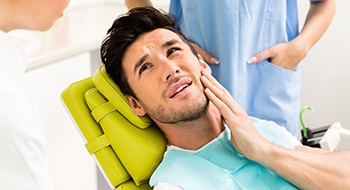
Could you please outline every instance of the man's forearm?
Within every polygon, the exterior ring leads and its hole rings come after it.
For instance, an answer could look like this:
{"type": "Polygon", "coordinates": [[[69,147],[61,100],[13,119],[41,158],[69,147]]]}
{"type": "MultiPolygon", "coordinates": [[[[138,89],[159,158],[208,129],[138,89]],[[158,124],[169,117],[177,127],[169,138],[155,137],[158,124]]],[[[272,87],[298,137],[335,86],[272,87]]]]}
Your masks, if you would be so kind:
{"type": "Polygon", "coordinates": [[[288,181],[292,183],[301,189],[350,189],[350,182],[347,181],[350,179],[350,171],[347,165],[350,165],[350,152],[331,152],[320,149],[301,146],[298,146],[294,149],[287,149],[277,146],[273,146],[267,152],[262,154],[256,161],[273,171],[288,181]]]}

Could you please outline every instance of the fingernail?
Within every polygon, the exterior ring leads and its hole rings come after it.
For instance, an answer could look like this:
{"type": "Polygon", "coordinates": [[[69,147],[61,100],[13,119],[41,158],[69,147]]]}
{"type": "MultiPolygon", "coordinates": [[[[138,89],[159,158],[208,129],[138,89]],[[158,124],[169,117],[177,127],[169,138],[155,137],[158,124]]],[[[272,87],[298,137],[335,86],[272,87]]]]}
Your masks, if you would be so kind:
{"type": "Polygon", "coordinates": [[[257,57],[253,56],[254,57],[249,58],[247,61],[248,64],[250,64],[257,60],[257,57]]]}
{"type": "Polygon", "coordinates": [[[214,57],[212,57],[211,56],[210,61],[216,64],[219,64],[221,62],[219,60],[214,57]]]}

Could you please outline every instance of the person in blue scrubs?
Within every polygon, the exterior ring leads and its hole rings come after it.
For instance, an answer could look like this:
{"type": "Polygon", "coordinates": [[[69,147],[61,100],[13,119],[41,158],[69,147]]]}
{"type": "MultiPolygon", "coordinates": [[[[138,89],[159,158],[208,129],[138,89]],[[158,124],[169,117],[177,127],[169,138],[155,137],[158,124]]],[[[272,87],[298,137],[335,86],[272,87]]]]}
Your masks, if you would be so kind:
{"type": "MultiPolygon", "coordinates": [[[[263,119],[275,121],[278,125],[285,126],[294,136],[299,137],[298,115],[300,108],[300,84],[301,72],[298,64],[307,54],[310,49],[319,39],[327,29],[335,13],[335,0],[316,1],[310,0],[310,8],[303,28],[299,34],[297,0],[254,1],[244,0],[239,1],[227,0],[214,1],[210,0],[171,0],[169,12],[177,17],[177,22],[188,39],[195,43],[194,47],[207,63],[212,63],[211,67],[214,77],[232,94],[235,99],[247,112],[251,116],[263,119]]],[[[139,6],[152,6],[151,0],[124,0],[129,9],[139,6]]]]}

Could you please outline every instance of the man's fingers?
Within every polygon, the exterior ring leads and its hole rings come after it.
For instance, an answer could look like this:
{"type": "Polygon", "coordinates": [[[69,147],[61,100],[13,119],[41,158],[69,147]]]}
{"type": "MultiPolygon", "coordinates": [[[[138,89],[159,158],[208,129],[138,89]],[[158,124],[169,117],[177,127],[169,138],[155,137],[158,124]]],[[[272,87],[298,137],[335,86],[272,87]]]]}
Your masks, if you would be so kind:
{"type": "Polygon", "coordinates": [[[224,120],[230,123],[233,123],[237,117],[236,116],[233,111],[229,108],[227,104],[222,101],[208,88],[207,87],[204,91],[206,95],[211,101],[220,111],[221,115],[222,115],[224,120]]]}
{"type": "MultiPolygon", "coordinates": [[[[235,101],[229,92],[212,76],[207,72],[208,71],[203,70],[201,79],[204,86],[209,89],[211,94],[213,94],[213,96],[208,97],[210,100],[215,101],[213,100],[218,101],[218,100],[228,108],[231,112],[236,113],[240,113],[240,107],[235,101]],[[214,98],[215,96],[215,100],[214,98]]],[[[221,105],[222,104],[218,102],[214,105],[216,105],[221,112],[222,110],[220,109],[225,107],[221,105]]]]}
{"type": "MultiPolygon", "coordinates": [[[[221,112],[223,116],[227,114],[223,114],[225,113],[229,110],[228,106],[223,102],[208,88],[206,88],[205,91],[205,93],[207,96],[212,102],[221,112]]],[[[231,113],[232,115],[232,112],[231,113]]]]}
{"type": "Polygon", "coordinates": [[[214,77],[206,71],[204,70],[203,69],[202,73],[204,77],[202,82],[204,82],[204,85],[210,89],[217,97],[223,100],[226,97],[230,98],[231,97],[229,93],[214,77]]]}

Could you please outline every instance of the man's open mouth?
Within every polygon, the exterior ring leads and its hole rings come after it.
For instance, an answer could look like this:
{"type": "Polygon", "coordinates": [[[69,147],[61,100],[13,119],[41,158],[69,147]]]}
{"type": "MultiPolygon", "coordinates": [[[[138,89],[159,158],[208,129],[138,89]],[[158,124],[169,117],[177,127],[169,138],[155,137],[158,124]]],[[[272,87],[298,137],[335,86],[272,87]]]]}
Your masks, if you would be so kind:
{"type": "Polygon", "coordinates": [[[192,82],[188,80],[185,80],[175,85],[171,88],[169,92],[169,96],[167,97],[171,98],[175,97],[177,94],[181,92],[192,84],[192,82]]]}
{"type": "Polygon", "coordinates": [[[188,87],[190,85],[187,84],[185,85],[184,85],[177,89],[176,92],[169,98],[173,98],[173,97],[184,89],[188,87]]]}

